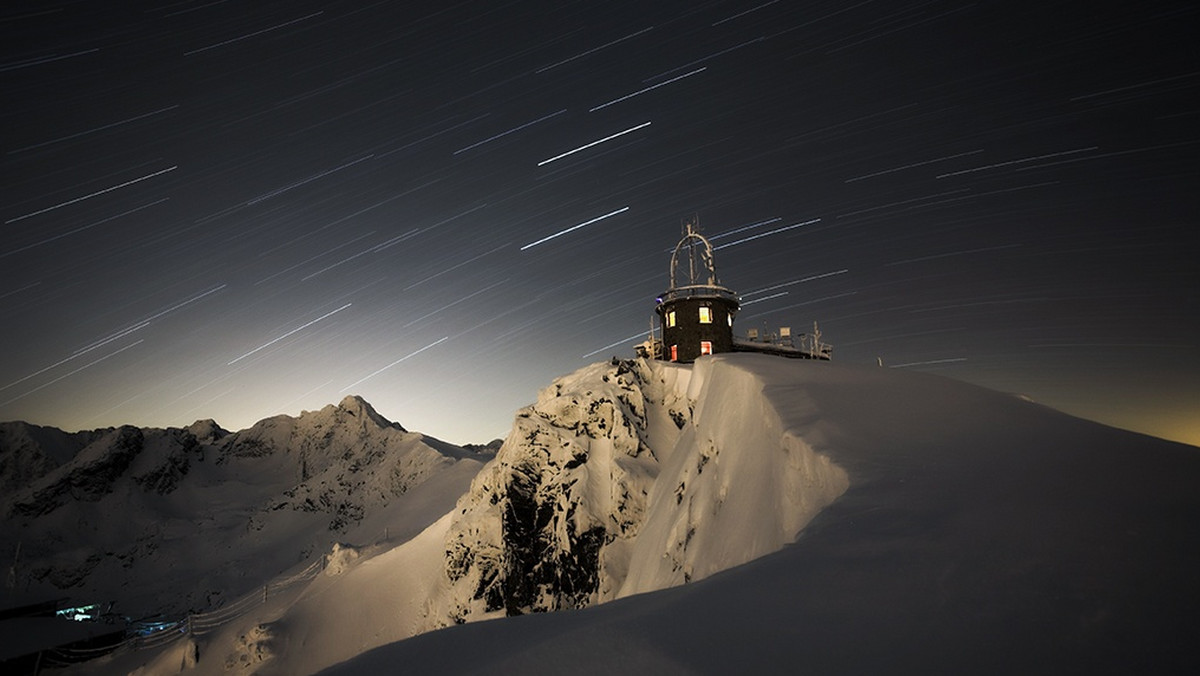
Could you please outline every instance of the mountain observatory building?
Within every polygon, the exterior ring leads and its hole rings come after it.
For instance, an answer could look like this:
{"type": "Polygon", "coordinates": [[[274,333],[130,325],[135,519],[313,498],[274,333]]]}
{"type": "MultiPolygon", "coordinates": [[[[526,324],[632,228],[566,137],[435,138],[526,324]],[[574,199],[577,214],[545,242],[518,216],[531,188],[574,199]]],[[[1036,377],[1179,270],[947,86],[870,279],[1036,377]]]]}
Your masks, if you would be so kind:
{"type": "Polygon", "coordinates": [[[712,246],[709,240],[698,232],[693,221],[688,221],[682,237],[672,252],[669,270],[669,288],[656,298],[655,312],[659,329],[656,337],[652,321],[650,338],[636,348],[639,355],[689,364],[704,355],[732,352],[757,352],[792,358],[827,360],[831,358],[832,347],[820,341],[820,333],[815,322],[812,335],[801,334],[797,345],[789,327],[780,327],[778,333],[769,333],[751,329],[746,337],[734,337],[733,321],[740,308],[739,295],[720,283],[716,274],[712,246]]]}
{"type": "Polygon", "coordinates": [[[661,329],[663,358],[679,362],[691,362],[702,355],[734,351],[732,326],[734,317],[740,307],[737,294],[719,283],[714,266],[712,244],[696,231],[692,222],[687,222],[685,234],[671,253],[669,275],[669,288],[657,297],[656,311],[661,329]]]}

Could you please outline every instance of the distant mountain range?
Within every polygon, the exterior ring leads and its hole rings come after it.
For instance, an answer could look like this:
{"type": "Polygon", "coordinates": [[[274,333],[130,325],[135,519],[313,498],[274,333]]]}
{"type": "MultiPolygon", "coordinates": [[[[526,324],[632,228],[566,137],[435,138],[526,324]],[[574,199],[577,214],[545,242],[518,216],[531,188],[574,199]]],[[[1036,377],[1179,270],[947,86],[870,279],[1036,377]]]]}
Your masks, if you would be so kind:
{"type": "MultiPolygon", "coordinates": [[[[471,451],[416,433],[385,419],[360,397],[349,396],[339,404],[295,417],[276,415],[239,432],[228,432],[209,419],[182,428],[154,429],[128,426],[74,433],[17,422],[0,423],[1,550],[15,565],[14,593],[68,596],[81,602],[114,602],[114,610],[135,616],[206,610],[259,585],[342,540],[368,541],[414,534],[387,526],[404,507],[406,495],[434,476],[454,470],[462,486],[492,453],[483,446],[471,451]]],[[[447,509],[457,495],[453,489],[443,500],[447,509]]]]}

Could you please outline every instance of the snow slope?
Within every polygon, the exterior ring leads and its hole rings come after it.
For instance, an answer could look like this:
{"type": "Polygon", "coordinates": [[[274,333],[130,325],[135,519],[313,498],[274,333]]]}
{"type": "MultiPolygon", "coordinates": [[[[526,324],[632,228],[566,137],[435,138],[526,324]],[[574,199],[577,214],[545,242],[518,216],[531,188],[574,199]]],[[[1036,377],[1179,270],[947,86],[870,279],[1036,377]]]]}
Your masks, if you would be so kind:
{"type": "MultiPolygon", "coordinates": [[[[929,375],[737,354],[698,360],[690,379],[710,389],[745,380],[761,385],[761,400],[727,401],[722,408],[694,412],[752,419],[767,404],[792,443],[806,445],[848,472],[849,488],[806,526],[795,545],[700,581],[573,612],[534,615],[448,628],[382,647],[322,673],[778,673],[1195,673],[1200,664],[1193,642],[1200,633],[1200,489],[1200,450],[1076,419],[1017,398],[929,375]]],[[[760,473],[757,480],[729,487],[758,503],[775,481],[760,473]]],[[[637,579],[636,589],[651,587],[664,568],[643,575],[636,554],[627,580],[637,579]]],[[[642,532],[670,531],[653,505],[642,532]]]]}
{"type": "MultiPolygon", "coordinates": [[[[510,615],[585,607],[621,596],[697,580],[785,546],[815,513],[847,488],[846,473],[789,432],[762,392],[762,383],[740,370],[721,368],[717,378],[676,364],[614,361],[590,366],[557,380],[540,393],[536,403],[518,413],[512,432],[452,511],[419,536],[384,554],[358,557],[332,579],[326,574],[288,606],[263,607],[214,637],[207,637],[187,649],[199,657],[193,673],[216,674],[231,668],[261,674],[303,674],[348,659],[370,648],[451,624],[510,615]]],[[[181,658],[172,653],[144,662],[147,674],[176,669],[181,658]]],[[[137,663],[122,658],[112,660],[114,674],[137,663]]]]}
{"type": "Polygon", "coordinates": [[[14,570],[16,591],[45,598],[69,597],[76,603],[115,602],[114,611],[135,617],[161,614],[170,620],[190,611],[212,610],[323,554],[336,542],[405,541],[442,515],[487,457],[406,430],[380,416],[361,398],[348,396],[339,404],[295,417],[275,416],[237,433],[228,433],[209,420],[185,428],[141,429],[130,426],[70,434],[20,423],[5,423],[0,430],[6,479],[20,484],[0,497],[0,550],[11,556],[20,542],[20,557],[14,570]],[[418,489],[443,473],[453,477],[449,483],[436,483],[436,492],[418,489]]]}

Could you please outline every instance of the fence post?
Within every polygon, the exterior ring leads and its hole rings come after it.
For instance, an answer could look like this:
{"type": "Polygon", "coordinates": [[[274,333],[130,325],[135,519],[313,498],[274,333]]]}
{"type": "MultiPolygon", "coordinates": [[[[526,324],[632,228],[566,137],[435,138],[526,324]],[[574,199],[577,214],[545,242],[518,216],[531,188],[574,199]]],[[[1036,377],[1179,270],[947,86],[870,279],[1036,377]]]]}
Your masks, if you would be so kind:
{"type": "Polygon", "coordinates": [[[264,584],[263,589],[263,594],[262,599],[263,603],[266,603],[268,599],[268,584],[264,584]]]}

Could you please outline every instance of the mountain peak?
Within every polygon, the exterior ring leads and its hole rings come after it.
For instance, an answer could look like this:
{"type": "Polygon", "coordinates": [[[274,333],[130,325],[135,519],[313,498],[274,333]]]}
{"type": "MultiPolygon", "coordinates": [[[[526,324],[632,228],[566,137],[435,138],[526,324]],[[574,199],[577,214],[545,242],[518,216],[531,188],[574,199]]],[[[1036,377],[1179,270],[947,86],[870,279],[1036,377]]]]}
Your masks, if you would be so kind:
{"type": "Polygon", "coordinates": [[[346,395],[338,405],[338,409],[355,416],[370,419],[382,427],[392,427],[402,431],[408,431],[398,423],[392,422],[381,415],[364,399],[358,395],[346,395]]]}
{"type": "Polygon", "coordinates": [[[195,421],[185,429],[203,443],[212,443],[221,439],[231,433],[221,427],[213,419],[203,419],[195,421]]]}
{"type": "Polygon", "coordinates": [[[369,403],[359,395],[352,394],[344,397],[339,404],[339,407],[348,410],[359,410],[365,408],[371,408],[369,403]]]}

